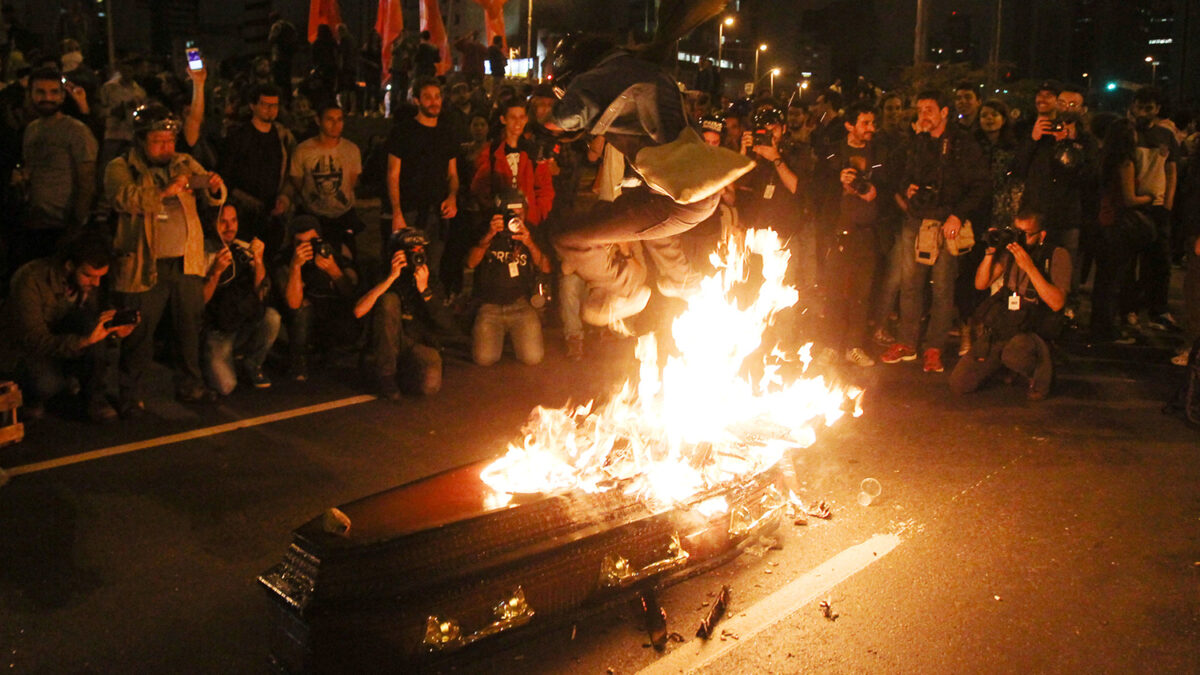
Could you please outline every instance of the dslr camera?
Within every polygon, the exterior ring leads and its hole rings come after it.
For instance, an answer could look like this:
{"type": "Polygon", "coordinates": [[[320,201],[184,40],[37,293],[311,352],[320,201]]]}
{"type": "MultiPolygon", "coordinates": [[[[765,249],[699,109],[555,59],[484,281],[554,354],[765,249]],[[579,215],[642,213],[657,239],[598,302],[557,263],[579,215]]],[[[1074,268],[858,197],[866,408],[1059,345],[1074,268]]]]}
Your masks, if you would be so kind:
{"type": "Polygon", "coordinates": [[[234,240],[227,246],[231,253],[236,264],[244,266],[249,266],[253,264],[253,255],[248,245],[238,240],[234,240]]]}
{"type": "Polygon", "coordinates": [[[1058,133],[1064,131],[1064,123],[1062,119],[1056,119],[1052,120],[1049,126],[1049,132],[1054,133],[1058,133]]]}
{"type": "Polygon", "coordinates": [[[873,167],[865,170],[860,170],[852,166],[844,167],[854,172],[855,177],[850,184],[850,189],[859,195],[864,196],[870,192],[872,185],[871,180],[873,167]]]}
{"type": "Polygon", "coordinates": [[[509,189],[504,191],[496,197],[494,213],[502,216],[505,227],[500,233],[501,236],[509,237],[522,231],[525,227],[522,215],[518,213],[518,209],[524,210],[525,204],[525,195],[518,189],[509,189]]]}
{"type": "Polygon", "coordinates": [[[983,236],[984,241],[987,246],[998,250],[1007,247],[1009,244],[1020,241],[1021,232],[1010,226],[1001,228],[993,228],[986,231],[983,236]]]}
{"type": "Polygon", "coordinates": [[[754,114],[753,121],[754,122],[752,136],[754,146],[769,146],[773,144],[773,135],[768,125],[782,125],[784,122],[783,114],[777,109],[773,107],[766,107],[759,110],[754,114]]]}
{"type": "Polygon", "coordinates": [[[331,257],[334,255],[333,248],[330,244],[319,237],[315,237],[308,241],[312,248],[314,256],[331,257]]]}
{"type": "Polygon", "coordinates": [[[938,188],[932,184],[924,184],[919,186],[915,193],[909,199],[909,203],[910,209],[917,210],[924,210],[935,206],[938,198],[939,192],[938,188]]]}
{"type": "Polygon", "coordinates": [[[423,234],[410,228],[405,228],[390,235],[388,242],[389,258],[398,251],[404,251],[407,262],[412,269],[428,264],[426,251],[429,243],[423,234]]]}

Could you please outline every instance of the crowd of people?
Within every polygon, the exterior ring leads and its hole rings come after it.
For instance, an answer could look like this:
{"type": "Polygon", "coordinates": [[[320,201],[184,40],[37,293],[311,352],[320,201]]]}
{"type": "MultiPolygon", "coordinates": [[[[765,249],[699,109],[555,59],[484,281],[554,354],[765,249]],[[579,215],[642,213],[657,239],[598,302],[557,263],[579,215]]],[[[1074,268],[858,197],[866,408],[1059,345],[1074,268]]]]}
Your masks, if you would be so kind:
{"type": "MultiPolygon", "coordinates": [[[[585,358],[585,323],[600,326],[645,307],[650,290],[640,283],[624,296],[597,287],[588,264],[609,265],[621,243],[572,251],[570,225],[586,210],[604,210],[641,179],[623,159],[633,151],[598,135],[561,136],[560,92],[548,84],[485,77],[481,62],[493,55],[479,44],[461,45],[462,70],[438,77],[420,47],[393,60],[393,90],[408,99],[386,104],[347,86],[344,64],[356,51],[324,31],[313,45],[313,73],[295,79],[286,29],[272,28],[272,52],[241,71],[189,69],[183,77],[136,55],[123,59],[102,85],[65,40],[60,54],[25,66],[0,93],[3,134],[13,160],[0,168],[4,191],[3,369],[19,381],[32,417],[64,397],[97,423],[144,415],[148,372],[157,353],[170,364],[178,401],[210,404],[243,385],[264,390],[279,376],[306,383],[313,367],[355,353],[372,390],[388,400],[440,390],[445,351],[461,344],[465,358],[484,368],[503,358],[507,341],[519,362],[536,366],[546,354],[545,322],[560,324],[566,358],[585,358]],[[348,114],[387,107],[392,117],[387,138],[361,148],[343,135],[348,114]],[[363,198],[379,199],[379,223],[364,223],[363,198]]],[[[685,297],[708,250],[747,227],[771,227],[783,235],[793,256],[789,273],[804,306],[791,327],[827,367],[861,367],[921,360],[924,372],[941,372],[957,353],[949,384],[955,392],[973,391],[1001,372],[1022,383],[1031,399],[1045,398],[1053,385],[1053,342],[1066,325],[1085,321],[1093,341],[1129,342],[1144,328],[1190,340],[1200,334],[1200,178],[1194,122],[1181,114],[1168,119],[1161,91],[1139,89],[1126,114],[1090,114],[1085,90],[1070,84],[1042,83],[1027,117],[968,82],[951,91],[887,92],[864,88],[845,98],[840,86],[776,101],[767,91],[739,100],[723,99],[705,70],[684,97],[688,121],[706,141],[752,159],[753,169],[721,191],[715,214],[682,236],[642,241],[663,295],[685,297]],[[1173,265],[1186,262],[1186,324],[1167,305],[1173,265]],[[1092,275],[1090,314],[1079,290],[1092,275]]]]}

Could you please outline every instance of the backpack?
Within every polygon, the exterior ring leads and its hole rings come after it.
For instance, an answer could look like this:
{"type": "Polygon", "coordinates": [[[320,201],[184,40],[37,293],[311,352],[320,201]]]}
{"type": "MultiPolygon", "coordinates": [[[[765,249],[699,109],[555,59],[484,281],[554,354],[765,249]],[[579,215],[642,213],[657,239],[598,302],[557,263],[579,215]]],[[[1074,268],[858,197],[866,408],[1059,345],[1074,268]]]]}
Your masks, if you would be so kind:
{"type": "Polygon", "coordinates": [[[1185,380],[1172,396],[1163,409],[1163,413],[1182,417],[1189,427],[1200,430],[1200,338],[1196,339],[1190,351],[1189,358],[1185,380]]]}

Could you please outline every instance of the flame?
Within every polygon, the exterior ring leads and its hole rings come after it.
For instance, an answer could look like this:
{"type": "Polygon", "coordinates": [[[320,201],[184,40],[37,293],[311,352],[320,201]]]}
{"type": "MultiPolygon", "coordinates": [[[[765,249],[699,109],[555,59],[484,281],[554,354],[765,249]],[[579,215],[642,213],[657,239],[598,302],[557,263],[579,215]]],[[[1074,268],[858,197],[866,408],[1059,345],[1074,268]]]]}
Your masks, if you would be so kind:
{"type": "MultiPolygon", "coordinates": [[[[811,343],[789,355],[777,346],[764,351],[762,337],[778,313],[798,302],[798,292],[784,281],[789,255],[774,230],[752,230],[725,243],[726,254],[711,256],[716,273],[703,279],[671,329],[678,355],[671,355],[660,369],[659,346],[655,335],[640,336],[635,353],[640,365],[637,385],[627,381],[609,401],[594,410],[592,402],[574,409],[536,407],[523,431],[524,438],[482,471],[482,479],[499,494],[528,494],[573,489],[589,492],[618,489],[666,509],[718,485],[742,481],[774,465],[792,448],[804,448],[815,442],[817,428],[834,424],[852,401],[854,416],[861,415],[862,390],[835,386],[820,376],[787,378],[791,368],[806,374],[811,360],[811,343]],[[744,298],[753,255],[761,259],[761,284],[755,297],[744,298]],[[746,374],[748,356],[766,351],[756,377],[746,374]]],[[[709,499],[702,503],[706,512],[723,512],[729,505],[709,499]]]]}

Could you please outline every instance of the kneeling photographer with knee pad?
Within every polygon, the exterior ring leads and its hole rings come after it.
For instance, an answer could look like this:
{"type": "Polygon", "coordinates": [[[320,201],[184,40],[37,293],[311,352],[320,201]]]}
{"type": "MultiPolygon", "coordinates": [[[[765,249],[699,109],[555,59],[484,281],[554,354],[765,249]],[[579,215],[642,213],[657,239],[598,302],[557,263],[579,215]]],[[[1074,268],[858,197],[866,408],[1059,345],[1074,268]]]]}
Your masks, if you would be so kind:
{"type": "Polygon", "coordinates": [[[995,293],[979,305],[973,319],[972,350],[959,361],[950,377],[950,388],[958,394],[977,390],[994,374],[1005,368],[1028,380],[1027,398],[1040,401],[1049,394],[1053,376],[1049,345],[1057,336],[1061,328],[1062,313],[1071,278],[1071,261],[1066,249],[1047,241],[1041,213],[1025,210],[1016,216],[1013,229],[989,230],[985,237],[988,247],[975,275],[975,287],[980,290],[988,289],[1001,278],[1004,282],[995,293]]]}

